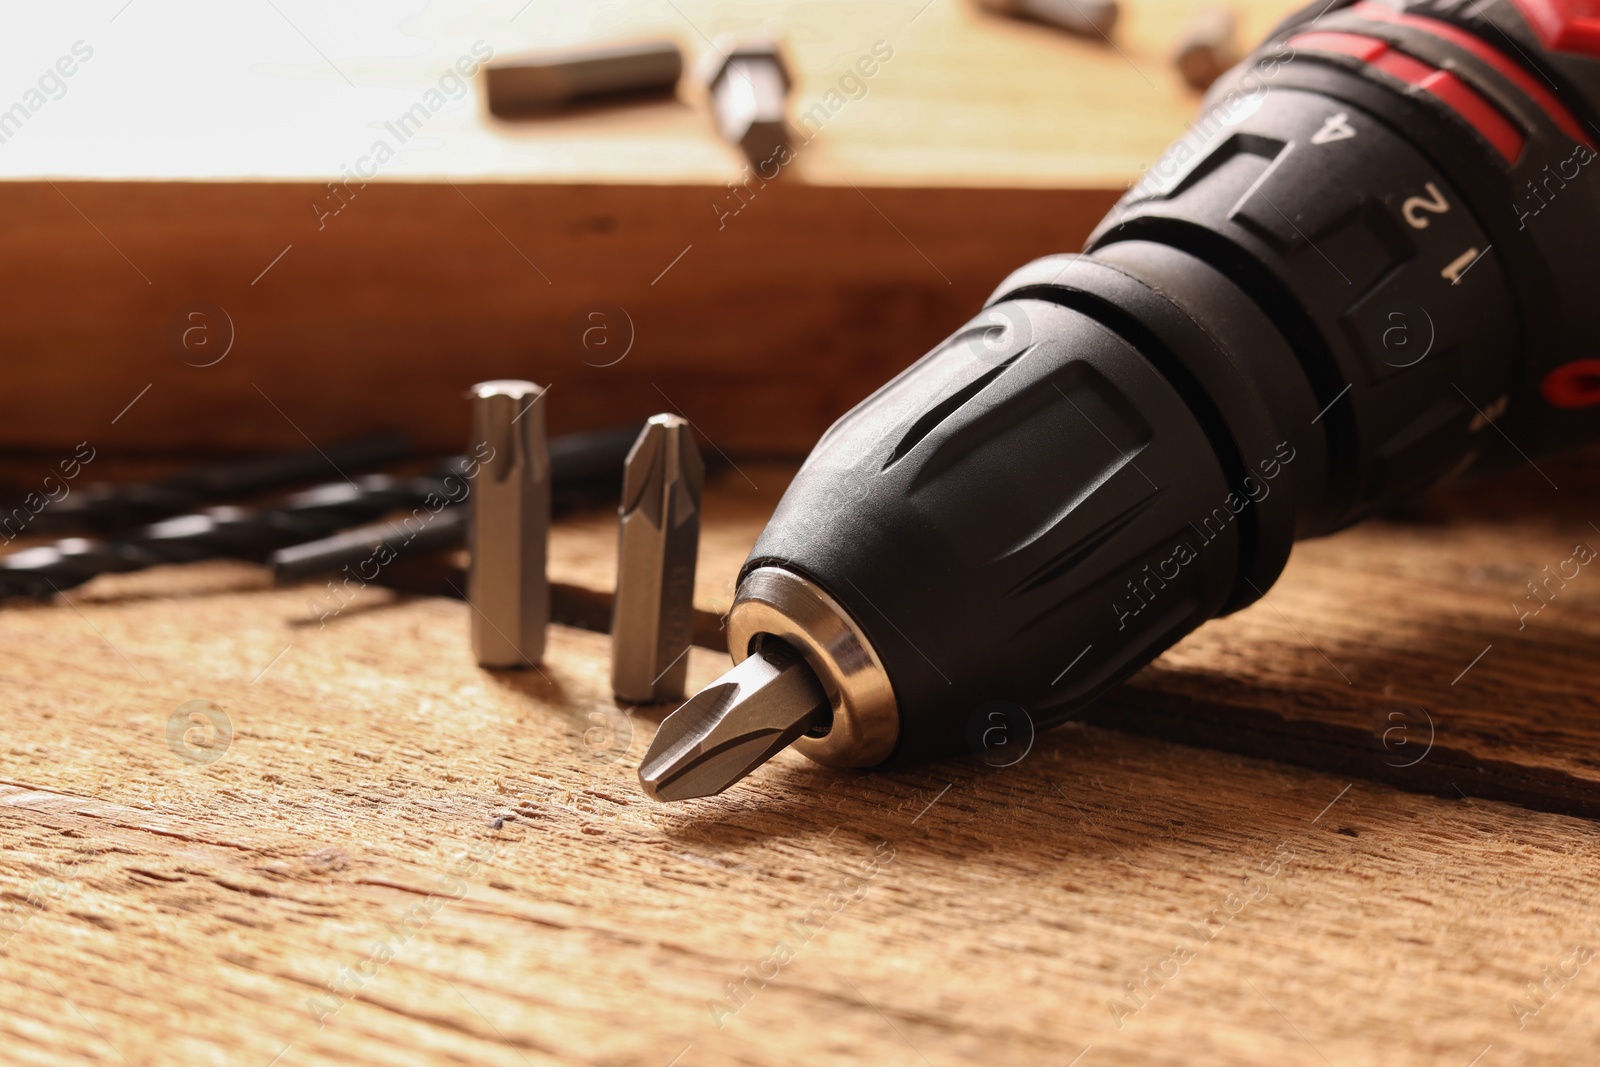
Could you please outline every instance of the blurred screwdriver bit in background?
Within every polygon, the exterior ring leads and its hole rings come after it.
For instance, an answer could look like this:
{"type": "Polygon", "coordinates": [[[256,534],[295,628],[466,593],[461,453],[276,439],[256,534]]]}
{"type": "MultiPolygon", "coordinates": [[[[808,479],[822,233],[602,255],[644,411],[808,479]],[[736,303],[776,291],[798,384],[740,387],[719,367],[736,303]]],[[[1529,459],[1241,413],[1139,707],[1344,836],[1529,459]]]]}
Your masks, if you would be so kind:
{"type": "Polygon", "coordinates": [[[978,6],[987,11],[1051,25],[1079,35],[1097,38],[1107,38],[1120,15],[1117,0],[977,0],[978,6]]]}
{"type": "Polygon", "coordinates": [[[472,609],[470,636],[479,665],[494,668],[532,666],[542,660],[550,612],[546,564],[551,505],[550,462],[545,433],[544,390],[530,381],[496,379],[472,387],[473,427],[469,455],[481,463],[470,498],[469,546],[471,557],[467,596],[472,609]]]}
{"type": "Polygon", "coordinates": [[[489,111],[495,116],[505,118],[536,116],[566,108],[673,94],[685,66],[677,44],[664,39],[510,58],[489,63],[484,70],[489,111]]]}
{"type": "Polygon", "coordinates": [[[1175,67],[1188,86],[1203,92],[1239,60],[1239,52],[1236,44],[1237,16],[1230,10],[1219,7],[1201,11],[1187,26],[1173,60],[1175,67]]]}
{"type": "Polygon", "coordinates": [[[683,699],[689,649],[693,634],[693,596],[700,527],[700,507],[705,468],[688,422],[677,415],[661,414],[649,419],[627,458],[621,507],[617,582],[612,627],[612,687],[617,699],[639,704],[683,699]]]}
{"type": "Polygon", "coordinates": [[[786,116],[787,95],[792,83],[778,40],[770,36],[718,39],[701,67],[701,79],[707,90],[717,128],[726,141],[741,148],[749,162],[758,165],[771,160],[790,142],[786,116]]]}

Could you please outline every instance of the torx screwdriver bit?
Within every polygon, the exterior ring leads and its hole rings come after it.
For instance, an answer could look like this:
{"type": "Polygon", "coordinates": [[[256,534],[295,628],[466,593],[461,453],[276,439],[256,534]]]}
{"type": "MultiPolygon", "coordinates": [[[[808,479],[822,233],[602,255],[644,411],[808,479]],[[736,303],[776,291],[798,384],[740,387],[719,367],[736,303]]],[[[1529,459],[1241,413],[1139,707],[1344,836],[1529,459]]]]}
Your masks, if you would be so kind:
{"type": "Polygon", "coordinates": [[[720,38],[702,68],[702,79],[708,92],[716,125],[726,141],[740,147],[750,162],[758,165],[774,159],[790,141],[785,116],[787,95],[792,83],[778,41],[772,37],[720,38]]]}
{"type": "Polygon", "coordinates": [[[484,67],[489,112],[499,117],[510,118],[535,115],[606,100],[672,94],[683,71],[683,56],[677,44],[667,39],[642,42],[595,47],[498,60],[484,67]]]}
{"type": "Polygon", "coordinates": [[[802,735],[823,730],[832,722],[830,702],[815,674],[790,646],[767,636],[757,651],[700,692],[664,720],[640,766],[639,777],[644,791],[655,800],[676,801],[718,794],[756,769],[802,735]]]}
{"type": "Polygon", "coordinates": [[[637,704],[683,699],[687,667],[687,652],[693,637],[693,595],[700,526],[699,518],[704,465],[687,419],[669,413],[650,418],[627,457],[620,517],[618,568],[612,627],[612,687],[616,698],[637,704]]]}
{"type": "Polygon", "coordinates": [[[550,520],[550,463],[545,431],[544,389],[526,380],[494,380],[472,387],[473,425],[470,453],[482,462],[471,496],[469,596],[472,646],[479,665],[494,668],[532,666],[542,659],[549,613],[549,591],[546,573],[547,545],[550,520]]]}
{"type": "Polygon", "coordinates": [[[1046,23],[1079,35],[1093,37],[1107,37],[1118,18],[1119,10],[1117,0],[978,0],[980,6],[986,10],[1015,17],[1046,23]]]}

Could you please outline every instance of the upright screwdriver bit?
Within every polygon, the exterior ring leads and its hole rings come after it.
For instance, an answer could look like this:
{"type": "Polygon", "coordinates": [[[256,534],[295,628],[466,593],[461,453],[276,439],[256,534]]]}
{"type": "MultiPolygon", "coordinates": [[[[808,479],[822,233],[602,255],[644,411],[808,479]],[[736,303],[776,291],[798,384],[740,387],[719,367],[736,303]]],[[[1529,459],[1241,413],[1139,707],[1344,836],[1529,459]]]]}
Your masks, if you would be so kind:
{"type": "Polygon", "coordinates": [[[550,608],[546,566],[550,510],[550,467],[542,399],[545,389],[525,380],[497,380],[480,383],[472,388],[473,425],[470,453],[482,463],[471,494],[469,602],[473,610],[471,628],[473,649],[479,665],[490,668],[532,666],[542,659],[550,608]]]}
{"type": "Polygon", "coordinates": [[[627,458],[621,508],[617,584],[612,629],[612,687],[617,698],[638,704],[683,699],[693,625],[693,598],[704,465],[687,420],[666,413],[649,419],[627,458]]]}

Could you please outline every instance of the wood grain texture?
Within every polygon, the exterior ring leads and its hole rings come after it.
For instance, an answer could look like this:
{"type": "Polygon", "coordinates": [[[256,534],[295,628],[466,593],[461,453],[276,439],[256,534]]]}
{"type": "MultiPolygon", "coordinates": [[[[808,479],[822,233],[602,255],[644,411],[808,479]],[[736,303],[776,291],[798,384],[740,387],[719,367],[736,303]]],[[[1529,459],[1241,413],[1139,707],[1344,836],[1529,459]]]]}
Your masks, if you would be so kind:
{"type": "MultiPolygon", "coordinates": [[[[465,603],[369,589],[322,627],[304,605],[314,586],[272,589],[260,568],[220,562],[99,579],[60,603],[0,610],[5,757],[0,763],[0,997],[0,1041],[14,1064],[670,1064],[905,1063],[1134,1064],[1581,1062],[1600,1036],[1592,898],[1600,841],[1592,821],[1480,799],[1443,799],[1334,774],[1080,724],[1039,735],[1027,759],[1007,769],[960,761],[889,775],[836,775],[790,753],[722,797],[671,807],[645,801],[632,778],[659,711],[620,715],[608,697],[604,636],[558,626],[541,673],[479,672],[469,660],[465,603]],[[173,710],[196,698],[219,706],[234,731],[219,759],[167,735],[173,710]]],[[[1446,747],[1581,775],[1596,746],[1579,702],[1592,694],[1593,657],[1564,653],[1589,630],[1594,602],[1576,581],[1528,627],[1553,636],[1472,668],[1494,682],[1446,707],[1432,694],[1446,665],[1501,635],[1504,587],[1568,535],[1569,512],[1525,478],[1432,501],[1424,511],[1303,546],[1272,598],[1187,640],[1121,694],[1135,708],[1181,689],[1195,718],[1218,708],[1208,745],[1275,712],[1286,734],[1368,721],[1350,710],[1384,693],[1427,700],[1446,747]],[[1295,625],[1353,679],[1344,687],[1295,625]],[[1540,655],[1559,679],[1514,669],[1540,655]]],[[[724,471],[711,495],[698,597],[712,606],[783,481],[781,470],[724,471]]],[[[591,515],[557,531],[551,567],[564,581],[605,585],[615,528],[591,515]]],[[[1592,501],[1582,468],[1550,467],[1577,511],[1592,501]]],[[[693,650],[690,684],[707,682],[726,660],[693,650]]]]}

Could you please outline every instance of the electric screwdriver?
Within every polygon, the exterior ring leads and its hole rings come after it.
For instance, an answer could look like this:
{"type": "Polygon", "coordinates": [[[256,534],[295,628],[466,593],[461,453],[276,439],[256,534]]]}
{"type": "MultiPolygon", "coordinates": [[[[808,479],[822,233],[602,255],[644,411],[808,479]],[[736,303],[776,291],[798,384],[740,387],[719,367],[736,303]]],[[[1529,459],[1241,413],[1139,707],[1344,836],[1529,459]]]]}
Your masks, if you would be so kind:
{"type": "Polygon", "coordinates": [[[840,767],[897,766],[969,752],[984,708],[1015,704],[1041,729],[1069,718],[1207,620],[1260,599],[1282,571],[1294,540],[1336,531],[1427,487],[1600,439],[1600,172],[1600,0],[1340,0],[1299,11],[1211,89],[1195,124],[1123,197],[1077,255],[1046,256],[1004,279],[979,315],[832,425],[804,463],[742,569],[727,627],[734,668],[666,718],[639,771],[646,793],[667,801],[719,793],[791,743],[816,761],[840,767]]]}

